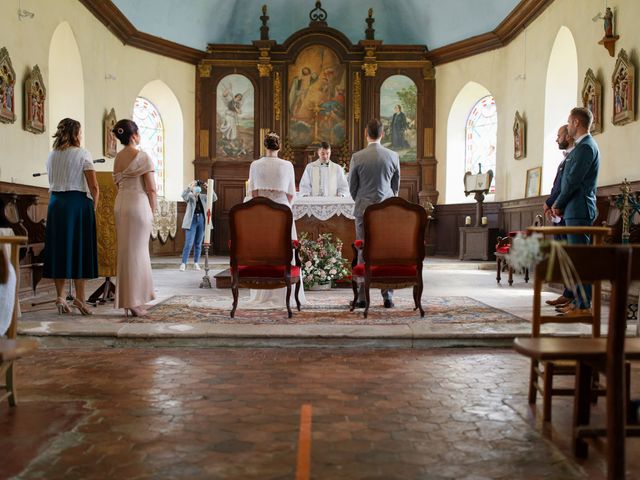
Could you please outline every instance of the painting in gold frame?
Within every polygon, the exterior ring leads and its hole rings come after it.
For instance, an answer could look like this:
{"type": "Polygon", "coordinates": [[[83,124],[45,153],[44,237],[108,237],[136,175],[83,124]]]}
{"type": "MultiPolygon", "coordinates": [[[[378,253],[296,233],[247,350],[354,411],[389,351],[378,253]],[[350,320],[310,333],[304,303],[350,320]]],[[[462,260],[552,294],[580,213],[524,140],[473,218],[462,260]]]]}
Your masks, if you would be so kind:
{"type": "Polygon", "coordinates": [[[542,167],[535,167],[527,170],[526,178],[525,191],[525,198],[536,197],[540,195],[541,187],[542,167]]]}

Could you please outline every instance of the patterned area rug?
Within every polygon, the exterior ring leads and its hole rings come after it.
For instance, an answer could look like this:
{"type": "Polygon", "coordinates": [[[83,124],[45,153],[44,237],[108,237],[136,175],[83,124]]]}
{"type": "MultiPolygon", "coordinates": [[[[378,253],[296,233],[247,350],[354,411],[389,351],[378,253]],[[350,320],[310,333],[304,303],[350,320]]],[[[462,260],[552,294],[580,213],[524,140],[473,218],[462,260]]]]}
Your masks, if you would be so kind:
{"type": "Polygon", "coordinates": [[[219,324],[271,324],[382,325],[405,324],[415,322],[425,322],[454,324],[487,323],[527,323],[523,319],[504,311],[487,305],[469,297],[461,296],[423,298],[425,317],[421,318],[418,311],[414,311],[412,299],[394,298],[395,309],[384,309],[379,298],[373,299],[367,320],[363,316],[363,309],[357,309],[351,313],[347,305],[349,297],[343,294],[315,296],[307,294],[307,305],[303,306],[301,312],[296,311],[292,301],[293,318],[287,318],[286,309],[253,310],[243,309],[241,297],[235,318],[230,318],[231,300],[227,302],[213,299],[209,296],[174,296],[150,309],[147,317],[130,319],[134,323],[197,323],[201,322],[219,324]]]}

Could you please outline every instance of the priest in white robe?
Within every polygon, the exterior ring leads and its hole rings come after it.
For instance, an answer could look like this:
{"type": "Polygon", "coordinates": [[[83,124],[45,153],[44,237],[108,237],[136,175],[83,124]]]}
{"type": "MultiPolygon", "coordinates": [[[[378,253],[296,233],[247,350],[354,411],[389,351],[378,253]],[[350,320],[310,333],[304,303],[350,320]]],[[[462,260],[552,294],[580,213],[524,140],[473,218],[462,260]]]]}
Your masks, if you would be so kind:
{"type": "Polygon", "coordinates": [[[349,186],[346,179],[343,168],[338,164],[330,160],[331,152],[331,146],[326,142],[322,142],[318,150],[318,160],[312,162],[307,165],[300,181],[299,188],[299,193],[301,196],[346,197],[349,193],[349,186]]]}

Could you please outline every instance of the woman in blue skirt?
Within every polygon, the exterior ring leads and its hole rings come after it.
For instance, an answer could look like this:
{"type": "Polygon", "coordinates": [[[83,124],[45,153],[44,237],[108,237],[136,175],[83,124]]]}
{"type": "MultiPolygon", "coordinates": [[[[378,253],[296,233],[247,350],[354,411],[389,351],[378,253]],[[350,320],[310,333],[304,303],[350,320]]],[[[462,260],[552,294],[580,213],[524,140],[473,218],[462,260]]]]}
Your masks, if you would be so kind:
{"type": "Polygon", "coordinates": [[[99,193],[94,164],[88,151],[80,147],[81,126],[79,122],[68,117],[59,122],[54,138],[53,150],[48,157],[46,164],[49,182],[50,199],[48,207],[45,244],[44,277],[54,279],[57,295],[56,304],[59,314],[70,313],[70,307],[77,308],[82,315],[92,315],[85,302],[85,280],[98,277],[98,270],[95,211],[98,203],[99,193]],[[63,295],[65,279],[74,279],[76,296],[71,305],[67,304],[63,295]]]}

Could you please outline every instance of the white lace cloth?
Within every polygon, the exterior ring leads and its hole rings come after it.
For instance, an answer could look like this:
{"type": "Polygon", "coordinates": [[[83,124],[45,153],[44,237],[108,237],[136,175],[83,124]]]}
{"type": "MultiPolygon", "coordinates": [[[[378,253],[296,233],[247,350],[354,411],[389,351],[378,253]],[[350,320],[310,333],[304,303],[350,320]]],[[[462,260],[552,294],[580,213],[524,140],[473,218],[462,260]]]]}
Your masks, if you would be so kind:
{"type": "Polygon", "coordinates": [[[350,197],[296,197],[293,203],[292,210],[294,220],[298,220],[306,216],[314,217],[320,220],[325,221],[335,216],[341,215],[349,219],[354,219],[353,213],[354,207],[354,200],[350,197]]]}

